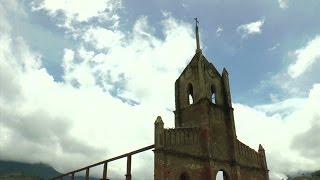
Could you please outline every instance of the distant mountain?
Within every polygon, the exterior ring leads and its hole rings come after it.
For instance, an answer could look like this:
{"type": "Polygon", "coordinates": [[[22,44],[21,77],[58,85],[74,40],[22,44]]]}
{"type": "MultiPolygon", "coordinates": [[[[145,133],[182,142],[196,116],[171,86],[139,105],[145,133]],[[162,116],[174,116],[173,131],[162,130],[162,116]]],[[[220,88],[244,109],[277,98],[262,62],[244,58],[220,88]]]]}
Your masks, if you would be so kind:
{"type": "Polygon", "coordinates": [[[319,170],[312,172],[306,172],[297,174],[299,175],[291,176],[287,176],[289,177],[288,180],[320,180],[320,170],[319,170]]]}
{"type": "MultiPolygon", "coordinates": [[[[55,170],[55,169],[48,165],[41,163],[32,164],[19,162],[7,161],[1,161],[0,159],[0,180],[47,180],[56,176],[60,175],[61,173],[55,170]]],[[[74,178],[77,180],[84,180],[84,177],[78,176],[74,178]]],[[[90,180],[99,180],[99,178],[96,178],[90,177],[90,180]]]]}
{"type": "Polygon", "coordinates": [[[27,175],[26,175],[22,173],[12,173],[10,174],[4,175],[0,175],[0,179],[3,180],[43,180],[43,178],[35,176],[27,175]]]}
{"type": "Polygon", "coordinates": [[[29,176],[27,177],[33,180],[34,179],[48,179],[55,176],[59,175],[60,173],[58,172],[53,168],[48,165],[41,163],[32,164],[26,163],[17,162],[9,161],[0,161],[0,174],[1,180],[5,177],[8,179],[12,178],[12,179],[16,178],[17,179],[25,179],[20,176],[29,176]]]}

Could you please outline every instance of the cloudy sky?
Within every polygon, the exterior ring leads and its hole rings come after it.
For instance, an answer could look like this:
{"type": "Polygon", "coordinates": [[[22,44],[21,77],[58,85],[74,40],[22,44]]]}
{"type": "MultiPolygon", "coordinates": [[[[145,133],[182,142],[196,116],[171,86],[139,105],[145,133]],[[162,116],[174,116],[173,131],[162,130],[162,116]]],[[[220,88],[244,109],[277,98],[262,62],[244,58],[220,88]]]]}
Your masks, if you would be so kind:
{"type": "MultiPolygon", "coordinates": [[[[223,66],[229,70],[237,133],[238,138],[256,150],[260,142],[266,150],[271,179],[279,179],[289,174],[301,171],[320,169],[320,38],[320,2],[316,0],[255,0],[235,1],[213,0],[200,1],[182,0],[136,0],[1,0],[0,5],[0,159],[35,163],[40,162],[49,164],[59,171],[64,172],[132,150],[153,144],[153,124],[157,116],[161,114],[166,127],[174,127],[174,82],[195,52],[194,16],[200,19],[200,35],[203,52],[221,73],[223,66]]],[[[153,153],[151,152],[133,157],[133,175],[142,179],[151,179],[153,172],[153,153]]],[[[116,163],[110,164],[110,177],[123,176],[125,172],[125,159],[116,163]]],[[[93,173],[98,174],[98,168],[93,173]]]]}

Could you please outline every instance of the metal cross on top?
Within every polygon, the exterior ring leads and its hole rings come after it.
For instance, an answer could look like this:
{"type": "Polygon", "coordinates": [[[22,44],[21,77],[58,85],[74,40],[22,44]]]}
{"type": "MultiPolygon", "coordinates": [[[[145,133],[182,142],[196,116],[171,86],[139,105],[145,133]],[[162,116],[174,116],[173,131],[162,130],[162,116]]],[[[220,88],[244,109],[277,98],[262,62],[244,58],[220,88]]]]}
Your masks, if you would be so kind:
{"type": "Polygon", "coordinates": [[[194,19],[196,22],[196,42],[197,48],[196,52],[201,52],[200,47],[199,38],[198,25],[199,23],[198,18],[194,18],[194,19]]]}
{"type": "Polygon", "coordinates": [[[194,18],[194,19],[196,22],[196,27],[199,23],[198,18],[194,18]]]}

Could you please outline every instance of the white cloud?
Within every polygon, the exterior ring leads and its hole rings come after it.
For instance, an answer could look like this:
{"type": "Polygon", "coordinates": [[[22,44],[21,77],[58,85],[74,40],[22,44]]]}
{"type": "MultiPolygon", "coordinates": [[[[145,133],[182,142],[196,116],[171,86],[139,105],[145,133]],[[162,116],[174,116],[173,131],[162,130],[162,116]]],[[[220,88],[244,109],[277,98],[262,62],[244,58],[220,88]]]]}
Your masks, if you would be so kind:
{"type": "Polygon", "coordinates": [[[262,27],[264,23],[264,19],[262,19],[260,20],[246,24],[241,25],[237,27],[237,31],[242,34],[242,37],[246,37],[250,35],[261,34],[262,30],[262,27]]]}
{"type": "Polygon", "coordinates": [[[273,102],[274,104],[274,102],[278,102],[279,100],[276,94],[271,93],[270,92],[269,97],[272,103],[273,102]]]}
{"type": "MultiPolygon", "coordinates": [[[[157,115],[162,115],[168,127],[173,125],[173,113],[169,110],[174,108],[174,82],[181,70],[191,58],[194,52],[194,42],[191,25],[178,21],[170,16],[166,16],[162,22],[164,40],[160,39],[153,35],[153,29],[149,24],[147,18],[143,17],[137,20],[134,27],[127,37],[122,37],[123,43],[116,43],[111,46],[107,43],[97,43],[97,37],[89,35],[79,45],[77,49],[65,49],[62,66],[64,73],[64,82],[56,82],[41,64],[41,56],[31,50],[21,37],[15,37],[10,32],[0,33],[0,68],[7,70],[0,73],[0,81],[7,89],[1,88],[0,101],[1,120],[0,133],[0,159],[48,163],[61,172],[72,169],[138,148],[148,145],[153,144],[153,124],[157,115]],[[85,48],[85,44],[90,44],[97,48],[93,51],[85,48]],[[184,46],[185,54],[176,53],[184,46]],[[134,106],[130,105],[129,100],[139,102],[134,106]],[[108,52],[99,52],[100,48],[108,49],[108,52]],[[42,140],[44,136],[48,140],[42,140]],[[16,144],[18,138],[20,143],[16,144]],[[88,153],[93,155],[88,157],[88,153]]],[[[144,159],[150,159],[152,152],[135,161],[134,169],[142,174],[145,165],[152,166],[152,163],[147,165],[144,159]]],[[[110,172],[119,172],[120,164],[116,163],[110,168],[110,172]]],[[[109,30],[103,29],[100,33],[101,37],[108,38],[109,30]]],[[[103,28],[99,27],[83,32],[95,34],[94,30],[103,28]]],[[[153,172],[149,171],[151,178],[153,172]]]]}
{"type": "MultiPolygon", "coordinates": [[[[48,163],[62,172],[72,168],[77,168],[85,164],[112,156],[122,152],[131,150],[146,145],[152,144],[152,137],[145,134],[152,134],[153,130],[153,122],[156,115],[153,110],[143,106],[133,107],[111,96],[95,85],[82,81],[80,83],[87,85],[80,88],[75,88],[66,83],[60,83],[54,82],[52,77],[43,68],[24,62],[32,60],[28,58],[31,51],[26,49],[18,55],[19,59],[15,57],[16,53],[12,50],[0,49],[1,60],[0,65],[0,69],[12,69],[13,72],[1,71],[1,84],[5,87],[10,87],[10,89],[1,93],[0,100],[0,112],[1,116],[0,121],[0,145],[1,143],[0,156],[1,159],[31,162],[40,162],[48,163]],[[19,95],[17,98],[11,98],[9,102],[6,100],[11,93],[19,95]],[[122,143],[128,140],[135,142],[134,144],[122,143]],[[137,134],[137,129],[144,130],[137,134]],[[16,62],[22,61],[21,65],[16,62]],[[91,154],[90,158],[87,154],[91,154]]],[[[72,51],[66,50],[65,60],[72,60],[72,51]]],[[[1,44],[10,43],[1,39],[1,44]]],[[[19,47],[19,43],[15,43],[15,50],[19,47]]],[[[110,171],[114,171],[117,166],[111,167],[110,171]]]]}
{"type": "Polygon", "coordinates": [[[219,25],[216,31],[216,36],[220,36],[223,31],[223,28],[220,26],[219,25]]]}
{"type": "Polygon", "coordinates": [[[87,30],[83,37],[84,41],[92,43],[97,49],[109,48],[114,46],[121,42],[124,35],[123,36],[122,32],[109,30],[109,29],[98,27],[92,27],[88,30],[87,30]]]}
{"type": "Polygon", "coordinates": [[[87,22],[94,18],[100,19],[99,21],[111,22],[115,28],[119,22],[119,17],[116,12],[121,8],[121,0],[95,0],[94,2],[90,0],[46,0],[42,0],[38,1],[32,1],[33,6],[32,7],[34,11],[42,10],[48,12],[49,15],[54,18],[60,18],[63,14],[62,23],[57,25],[64,27],[73,33],[76,37],[80,35],[79,23],[87,22]]]}
{"type": "Polygon", "coordinates": [[[64,52],[63,63],[63,67],[65,71],[72,71],[74,69],[73,64],[75,54],[74,51],[73,51],[69,49],[65,49],[64,52]]]}
{"type": "MultiPolygon", "coordinates": [[[[174,77],[178,77],[178,70],[182,69],[194,52],[191,26],[177,21],[170,17],[166,18],[162,23],[164,28],[165,40],[159,39],[153,35],[153,29],[149,24],[146,17],[141,17],[134,25],[132,32],[128,37],[124,43],[116,43],[111,47],[107,44],[100,45],[95,42],[95,38],[89,38],[85,41],[94,45],[97,49],[104,48],[109,48],[108,54],[98,53],[89,58],[83,60],[73,72],[80,71],[82,75],[87,74],[91,76],[98,74],[100,83],[105,89],[109,90],[114,87],[108,83],[119,84],[122,88],[117,95],[123,97],[128,96],[132,100],[139,102],[153,101],[156,100],[158,105],[164,107],[170,104],[171,108],[173,103],[167,99],[161,98],[153,99],[156,98],[150,95],[158,89],[162,89],[162,94],[168,94],[171,100],[173,96],[172,89],[174,82],[174,77]],[[182,55],[178,53],[176,48],[183,46],[190,54],[182,55]],[[149,88],[145,88],[146,84],[148,84],[149,88]],[[161,83],[154,80],[158,79],[161,83]]],[[[80,76],[74,74],[73,79],[81,81],[80,76]]]]}
{"type": "Polygon", "coordinates": [[[280,45],[280,43],[278,43],[273,46],[269,48],[268,47],[268,51],[273,51],[277,49],[280,45]]]}
{"type": "Polygon", "coordinates": [[[234,104],[236,126],[238,138],[257,150],[259,143],[263,144],[267,154],[267,159],[268,165],[272,179],[277,179],[276,176],[284,177],[288,174],[294,173],[298,171],[306,171],[319,169],[320,165],[318,164],[320,155],[320,141],[315,129],[309,130],[313,127],[320,127],[313,125],[320,122],[320,112],[317,110],[320,106],[320,84],[315,84],[309,92],[308,97],[300,99],[289,99],[279,102],[266,105],[262,105],[254,107],[250,107],[242,104],[234,104]],[[307,148],[316,148],[308,154],[305,151],[301,146],[302,143],[307,148]],[[304,138],[305,134],[315,138],[315,140],[311,142],[304,138]]]}
{"type": "Polygon", "coordinates": [[[306,46],[302,48],[295,51],[294,54],[296,59],[295,63],[291,64],[290,65],[288,68],[288,73],[291,77],[292,78],[296,78],[300,76],[317,61],[320,61],[320,34],[313,39],[308,42],[306,46]]]}
{"type": "Polygon", "coordinates": [[[38,6],[34,6],[34,10],[36,10],[43,9],[48,11],[50,15],[54,16],[58,15],[59,11],[62,11],[68,19],[82,22],[83,21],[88,21],[90,18],[99,16],[104,15],[105,11],[111,12],[115,9],[118,8],[120,1],[106,0],[95,0],[94,3],[92,1],[88,0],[69,1],[63,0],[43,0],[38,6]]]}
{"type": "Polygon", "coordinates": [[[288,52],[288,56],[285,58],[288,58],[287,63],[290,59],[290,64],[286,67],[285,67],[279,72],[274,72],[270,79],[262,82],[260,87],[263,88],[270,86],[272,86],[280,90],[279,96],[280,98],[284,96],[287,97],[302,97],[307,95],[308,90],[312,87],[315,82],[319,82],[320,79],[318,75],[318,71],[320,70],[320,52],[319,54],[320,46],[320,36],[317,35],[303,46],[296,50],[288,52]]]}
{"type": "Polygon", "coordinates": [[[289,0],[278,0],[278,1],[280,8],[284,9],[288,8],[288,6],[289,0]]]}

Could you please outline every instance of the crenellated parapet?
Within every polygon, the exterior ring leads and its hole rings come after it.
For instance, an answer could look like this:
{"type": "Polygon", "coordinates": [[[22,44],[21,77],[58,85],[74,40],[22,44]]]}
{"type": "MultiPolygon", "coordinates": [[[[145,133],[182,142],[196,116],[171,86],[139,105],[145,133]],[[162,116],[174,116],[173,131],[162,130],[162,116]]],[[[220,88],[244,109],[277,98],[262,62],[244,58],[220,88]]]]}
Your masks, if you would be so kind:
{"type": "Polygon", "coordinates": [[[155,124],[155,146],[156,150],[158,149],[170,151],[174,152],[178,152],[192,154],[196,155],[200,153],[200,128],[198,127],[189,127],[169,128],[167,129],[163,127],[163,123],[161,117],[159,116],[156,121],[155,124]]]}
{"type": "Polygon", "coordinates": [[[236,146],[237,150],[236,152],[239,158],[239,163],[246,166],[257,168],[265,168],[264,165],[264,158],[265,160],[264,154],[261,153],[256,151],[243,143],[241,141],[237,140],[236,142],[236,146]]]}
{"type": "Polygon", "coordinates": [[[200,128],[196,127],[192,127],[194,128],[182,128],[168,129],[164,129],[164,146],[168,148],[172,147],[190,145],[199,144],[199,140],[200,128]]]}

